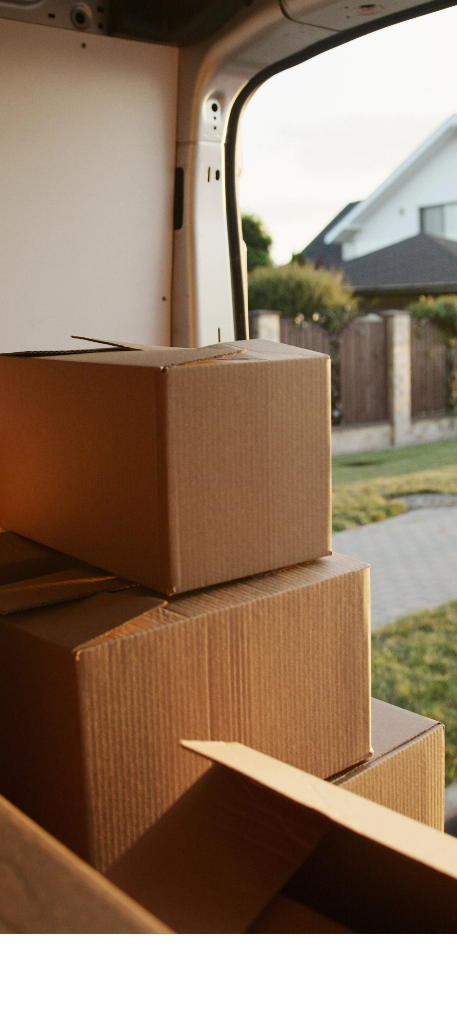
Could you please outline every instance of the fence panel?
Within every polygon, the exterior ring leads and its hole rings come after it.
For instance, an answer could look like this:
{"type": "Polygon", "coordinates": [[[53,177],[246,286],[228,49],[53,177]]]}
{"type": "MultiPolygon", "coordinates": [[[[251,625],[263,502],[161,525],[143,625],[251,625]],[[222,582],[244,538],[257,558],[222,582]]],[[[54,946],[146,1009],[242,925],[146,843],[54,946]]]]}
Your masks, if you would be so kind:
{"type": "Polygon", "coordinates": [[[386,420],[388,416],[387,373],[387,354],[385,324],[383,319],[372,320],[359,316],[346,327],[341,336],[340,369],[342,421],[346,424],[367,423],[386,420]]]}
{"type": "Polygon", "coordinates": [[[411,346],[411,412],[413,417],[423,415],[446,412],[446,350],[438,328],[428,320],[425,326],[412,321],[411,346]]]}
{"type": "Polygon", "coordinates": [[[293,319],[281,318],[280,325],[280,331],[281,343],[297,346],[326,354],[329,354],[329,341],[328,336],[325,330],[314,323],[306,321],[296,324],[293,319]]]}

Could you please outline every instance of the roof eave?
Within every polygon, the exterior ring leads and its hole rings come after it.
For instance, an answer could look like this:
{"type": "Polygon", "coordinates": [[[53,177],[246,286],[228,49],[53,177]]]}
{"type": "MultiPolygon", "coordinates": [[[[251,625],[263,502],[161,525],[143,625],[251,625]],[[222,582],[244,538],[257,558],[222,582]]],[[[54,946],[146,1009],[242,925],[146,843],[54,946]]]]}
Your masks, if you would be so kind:
{"type": "Polygon", "coordinates": [[[339,237],[343,232],[355,226],[358,221],[361,225],[367,212],[373,210],[378,202],[382,200],[390,190],[394,189],[402,181],[408,178],[409,174],[423,162],[430,158],[434,150],[438,150],[440,146],[444,144],[447,135],[457,131],[457,115],[454,114],[400,165],[369,197],[362,201],[323,238],[326,244],[345,241],[339,237]]]}
{"type": "Polygon", "coordinates": [[[414,283],[402,284],[384,284],[358,285],[354,282],[349,282],[356,293],[371,292],[416,292],[425,294],[435,292],[452,294],[457,292],[457,281],[452,284],[444,284],[424,282],[418,284],[414,283]]]}

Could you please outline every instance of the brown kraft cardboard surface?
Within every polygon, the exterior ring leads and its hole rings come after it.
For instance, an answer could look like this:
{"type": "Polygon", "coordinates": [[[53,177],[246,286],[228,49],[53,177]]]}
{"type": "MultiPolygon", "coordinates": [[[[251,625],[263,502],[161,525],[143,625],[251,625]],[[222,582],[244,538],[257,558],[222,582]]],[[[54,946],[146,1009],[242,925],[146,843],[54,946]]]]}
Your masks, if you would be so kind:
{"type": "Polygon", "coordinates": [[[109,879],[179,932],[252,933],[404,933],[455,932],[457,928],[457,840],[402,815],[234,742],[183,742],[186,746],[215,763],[107,873],[109,879]]]}
{"type": "Polygon", "coordinates": [[[72,933],[171,933],[169,929],[45,832],[5,799],[0,797],[0,933],[72,933]]]}
{"type": "Polygon", "coordinates": [[[179,736],[236,739],[325,778],[365,758],[370,752],[370,632],[369,567],[350,558],[334,555],[316,562],[165,600],[137,587],[0,617],[0,792],[101,871],[135,841],[203,772],[205,760],[179,747],[179,736]]]}
{"type": "Polygon", "coordinates": [[[331,782],[347,790],[376,802],[440,830],[444,829],[445,773],[445,728],[441,723],[372,698],[372,737],[373,755],[361,765],[332,777],[331,782]]]}
{"type": "Polygon", "coordinates": [[[261,340],[191,350],[159,348],[101,351],[46,357],[0,356],[0,525],[18,534],[169,595],[323,557],[331,551],[330,457],[330,362],[326,355],[261,340]]]}

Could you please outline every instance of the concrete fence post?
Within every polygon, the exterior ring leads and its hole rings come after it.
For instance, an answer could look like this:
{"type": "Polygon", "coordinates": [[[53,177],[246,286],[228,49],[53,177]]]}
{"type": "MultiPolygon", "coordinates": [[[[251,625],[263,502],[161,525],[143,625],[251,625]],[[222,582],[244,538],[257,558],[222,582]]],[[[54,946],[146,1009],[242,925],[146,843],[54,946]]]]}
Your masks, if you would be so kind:
{"type": "Polygon", "coordinates": [[[276,311],[264,310],[250,310],[249,315],[250,339],[266,339],[271,341],[280,342],[280,313],[276,311]]]}
{"type": "Polygon", "coordinates": [[[388,375],[388,395],[389,415],[392,426],[392,442],[394,446],[404,446],[411,443],[411,318],[408,312],[391,310],[383,313],[386,327],[388,375]]]}

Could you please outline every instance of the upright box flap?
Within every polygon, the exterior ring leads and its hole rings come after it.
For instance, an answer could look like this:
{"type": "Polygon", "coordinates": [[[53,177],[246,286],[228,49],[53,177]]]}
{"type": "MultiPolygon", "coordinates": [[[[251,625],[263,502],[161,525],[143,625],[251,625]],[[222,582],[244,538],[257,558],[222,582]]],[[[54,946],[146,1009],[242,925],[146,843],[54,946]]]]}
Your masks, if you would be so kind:
{"type": "Polygon", "coordinates": [[[246,931],[270,900],[310,854],[327,829],[329,820],[274,796],[264,787],[217,765],[207,771],[106,873],[108,878],[177,931],[199,933],[236,933],[246,931]]]}
{"type": "Polygon", "coordinates": [[[200,755],[247,777],[251,780],[357,834],[422,863],[448,876],[457,883],[457,842],[448,836],[368,800],[341,790],[329,783],[247,747],[235,742],[183,742],[181,744],[200,755]]]}

